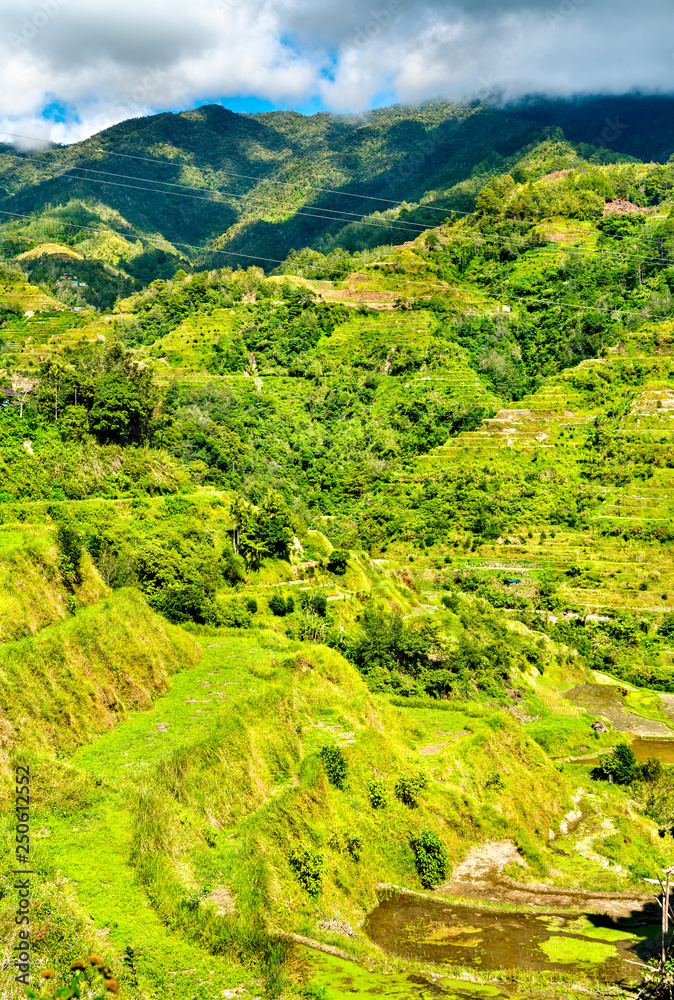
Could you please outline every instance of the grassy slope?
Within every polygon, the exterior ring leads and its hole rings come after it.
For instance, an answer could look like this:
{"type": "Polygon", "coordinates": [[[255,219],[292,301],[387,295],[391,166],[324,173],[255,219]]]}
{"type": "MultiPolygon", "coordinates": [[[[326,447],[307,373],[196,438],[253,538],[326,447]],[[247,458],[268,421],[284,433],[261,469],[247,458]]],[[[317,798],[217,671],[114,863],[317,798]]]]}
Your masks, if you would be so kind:
{"type": "MultiPolygon", "coordinates": [[[[252,995],[261,995],[260,968],[231,965],[237,953],[264,950],[263,927],[295,931],[347,949],[373,962],[376,953],[360,931],[353,940],[319,926],[321,919],[337,918],[358,928],[376,900],[376,884],[387,881],[420,889],[409,844],[411,835],[428,826],[442,834],[453,867],[476,841],[513,838],[529,866],[517,877],[606,888],[625,888],[630,879],[602,868],[602,854],[581,858],[563,838],[553,853],[548,847],[548,830],[557,828],[586,772],[563,775],[511,714],[473,703],[400,708],[368,692],[356,671],[331,650],[295,644],[263,630],[244,635],[225,631],[202,639],[203,655],[198,665],[173,677],[169,691],[147,711],[134,714],[51,770],[49,794],[40,799],[35,824],[36,863],[41,874],[38,896],[48,930],[35,946],[36,967],[47,961],[62,968],[74,950],[95,947],[118,970],[120,953],[129,945],[140,955],[138,996],[217,997],[225,984],[246,983],[252,995]],[[321,894],[313,901],[296,880],[288,862],[291,852],[312,845],[323,857],[321,894]],[[344,790],[332,788],[316,755],[321,745],[334,742],[344,748],[349,775],[344,790]],[[397,801],[392,788],[399,776],[422,770],[429,781],[414,810],[397,801]],[[374,776],[383,781],[388,802],[381,812],[370,807],[366,783],[374,776]],[[503,778],[501,788],[486,785],[496,771],[503,778]]],[[[622,799],[596,790],[593,810],[631,843],[625,860],[638,880],[644,867],[664,863],[669,847],[648,823],[635,819],[622,799]]],[[[557,710],[533,675],[527,680],[547,702],[550,721],[557,710]]],[[[4,906],[3,921],[11,919],[11,897],[4,906]]],[[[295,995],[288,981],[283,995],[295,995]]]]}

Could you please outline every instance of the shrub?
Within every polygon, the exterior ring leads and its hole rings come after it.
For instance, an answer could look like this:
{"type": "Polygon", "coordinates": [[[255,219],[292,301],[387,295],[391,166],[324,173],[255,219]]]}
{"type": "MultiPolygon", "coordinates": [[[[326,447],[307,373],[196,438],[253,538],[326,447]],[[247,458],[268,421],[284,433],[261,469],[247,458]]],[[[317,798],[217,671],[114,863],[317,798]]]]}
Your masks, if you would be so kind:
{"type": "Polygon", "coordinates": [[[396,782],[394,789],[396,797],[404,804],[411,808],[417,808],[419,793],[426,787],[427,779],[421,772],[418,772],[410,776],[400,776],[396,782]]]}
{"type": "MultiPolygon", "coordinates": [[[[667,638],[674,637],[674,612],[668,612],[664,617],[662,622],[658,630],[658,635],[667,638]]],[[[665,594],[662,599],[666,599],[665,594]]]]}
{"type": "Polygon", "coordinates": [[[321,877],[323,870],[323,856],[313,848],[304,848],[291,852],[289,859],[289,863],[297,879],[310,896],[315,899],[321,892],[321,877]]]}
{"type": "Polygon", "coordinates": [[[506,786],[502,776],[497,771],[493,771],[488,777],[485,783],[485,788],[495,791],[503,791],[506,786]]]}
{"type": "Polygon", "coordinates": [[[326,986],[315,984],[309,984],[302,987],[299,992],[299,996],[303,998],[303,1000],[328,1000],[326,986]]]}
{"type": "Polygon", "coordinates": [[[646,762],[637,765],[637,772],[639,781],[650,784],[654,784],[661,780],[664,770],[663,765],[659,759],[654,757],[649,757],[646,762]]]}
{"type": "Polygon", "coordinates": [[[81,535],[75,527],[67,522],[61,522],[58,526],[56,532],[56,542],[60,555],[60,568],[63,579],[67,586],[72,586],[81,581],[81,563],[83,548],[81,535]]]}
{"type": "Polygon", "coordinates": [[[377,809],[384,808],[387,804],[387,800],[385,783],[380,779],[370,779],[367,785],[368,794],[372,808],[377,809]]]}
{"type": "Polygon", "coordinates": [[[345,838],[345,844],[347,852],[353,861],[357,863],[360,861],[362,846],[362,841],[357,837],[353,837],[347,834],[345,838]]]}
{"type": "Polygon", "coordinates": [[[294,601],[292,596],[288,596],[286,600],[286,614],[293,614],[295,609],[294,601]]]}
{"type": "Polygon", "coordinates": [[[245,566],[243,558],[239,555],[235,555],[231,549],[226,549],[221,556],[220,564],[220,568],[224,581],[230,586],[236,586],[245,581],[245,566]]]}
{"type": "Polygon", "coordinates": [[[256,614],[258,610],[258,606],[257,601],[253,598],[247,598],[245,603],[247,609],[250,614],[256,614]]]}
{"type": "Polygon", "coordinates": [[[319,751],[319,756],[324,766],[328,779],[333,786],[339,789],[343,789],[347,771],[347,763],[341,748],[335,745],[325,745],[319,751]]]}
{"type": "Polygon", "coordinates": [[[348,560],[348,552],[340,549],[334,549],[330,556],[327,566],[329,571],[337,575],[343,575],[346,571],[348,560]]]}
{"type": "Polygon", "coordinates": [[[287,611],[287,607],[285,599],[279,594],[274,594],[268,601],[269,608],[275,616],[282,617],[286,615],[287,611]]]}
{"type": "Polygon", "coordinates": [[[245,602],[234,599],[226,603],[218,605],[215,613],[211,619],[207,619],[209,624],[235,628],[250,628],[252,623],[251,620],[251,613],[245,602]]]}
{"type": "Polygon", "coordinates": [[[443,882],[446,877],[448,856],[445,845],[436,833],[427,829],[423,829],[418,836],[412,839],[411,846],[414,854],[416,870],[422,885],[426,889],[431,889],[443,882]]]}
{"type": "Polygon", "coordinates": [[[201,585],[190,585],[181,587],[165,587],[149,597],[149,602],[152,607],[171,621],[178,624],[184,624],[191,621],[201,624],[218,625],[222,624],[222,612],[214,598],[214,594],[201,585]]]}

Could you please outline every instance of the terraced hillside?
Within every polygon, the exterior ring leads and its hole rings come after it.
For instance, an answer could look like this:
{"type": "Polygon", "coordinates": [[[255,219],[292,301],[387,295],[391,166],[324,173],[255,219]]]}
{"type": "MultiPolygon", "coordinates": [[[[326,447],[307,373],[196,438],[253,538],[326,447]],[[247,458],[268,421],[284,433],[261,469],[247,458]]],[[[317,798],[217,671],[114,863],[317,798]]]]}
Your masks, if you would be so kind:
{"type": "MultiPolygon", "coordinates": [[[[462,189],[394,209],[385,219],[419,226],[384,245],[340,224],[345,246],[297,244],[287,205],[268,220],[295,249],[272,276],[257,267],[173,273],[169,247],[156,274],[137,245],[128,257],[96,257],[108,284],[83,295],[79,272],[97,248],[76,243],[78,292],[49,284],[61,237],[39,219],[12,237],[12,264],[2,268],[0,455],[0,685],[3,794],[9,795],[12,764],[26,759],[35,772],[36,969],[51,963],[63,977],[75,951],[103,953],[127,995],[214,999],[223,995],[344,1000],[344,976],[375,993],[389,975],[400,998],[436,996],[567,996],[569,983],[595,995],[626,995],[632,960],[647,961],[655,946],[642,884],[671,857],[674,822],[670,738],[674,692],[673,335],[672,167],[583,151],[556,133],[537,137],[462,189]],[[494,970],[480,960],[480,948],[498,955],[515,905],[537,908],[523,939],[494,970]],[[380,936],[382,913],[401,933],[380,936]],[[308,949],[333,948],[318,964],[308,949]]],[[[12,823],[5,825],[0,914],[8,948],[13,944],[12,823]]],[[[260,219],[245,214],[227,221],[233,241],[259,238],[260,219]]],[[[176,124],[198,138],[208,117],[196,113],[176,124]]],[[[82,154],[75,149],[43,158],[54,170],[82,154]]],[[[299,123],[284,121],[284,136],[297,142],[299,123]]],[[[252,119],[245,135],[270,136],[252,119]]],[[[4,964],[6,995],[18,996],[4,964]]],[[[157,122],[133,127],[147,139],[157,122]]]]}

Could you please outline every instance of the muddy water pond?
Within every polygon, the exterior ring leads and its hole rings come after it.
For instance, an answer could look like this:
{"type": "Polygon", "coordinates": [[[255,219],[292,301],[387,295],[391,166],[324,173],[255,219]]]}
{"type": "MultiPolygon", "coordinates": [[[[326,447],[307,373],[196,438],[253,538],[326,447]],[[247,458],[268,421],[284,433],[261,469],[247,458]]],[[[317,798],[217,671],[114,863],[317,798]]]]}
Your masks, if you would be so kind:
{"type": "Polygon", "coordinates": [[[637,968],[629,965],[627,960],[643,962],[657,951],[659,928],[655,925],[645,925],[642,912],[631,918],[615,920],[600,915],[557,912],[514,912],[424,898],[388,891],[367,919],[364,929],[370,938],[385,951],[410,959],[485,969],[547,971],[577,973],[582,970],[604,982],[640,979],[637,968]]]}
{"type": "MultiPolygon", "coordinates": [[[[665,764],[674,764],[674,739],[647,739],[637,738],[629,744],[635,755],[637,762],[644,762],[648,759],[653,757],[665,764]]],[[[573,760],[584,765],[592,767],[599,765],[599,755],[590,757],[574,758],[573,760]]]]}
{"type": "MultiPolygon", "coordinates": [[[[566,692],[565,697],[575,705],[594,715],[606,717],[617,731],[633,733],[637,737],[646,738],[659,737],[674,738],[674,731],[662,721],[645,718],[626,709],[621,687],[608,684],[584,684],[575,687],[566,692]]],[[[667,696],[660,695],[663,713],[674,720],[674,710],[667,696]]]]}

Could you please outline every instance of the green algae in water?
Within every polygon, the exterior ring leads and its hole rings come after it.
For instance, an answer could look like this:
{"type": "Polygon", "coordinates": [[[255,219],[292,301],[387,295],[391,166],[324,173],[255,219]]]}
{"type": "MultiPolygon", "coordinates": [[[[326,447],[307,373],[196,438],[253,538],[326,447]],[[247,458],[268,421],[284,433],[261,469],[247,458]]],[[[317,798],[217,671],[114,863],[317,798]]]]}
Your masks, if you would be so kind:
{"type": "Polygon", "coordinates": [[[638,935],[614,928],[606,928],[598,927],[588,931],[583,931],[583,937],[595,939],[606,942],[611,942],[629,940],[638,940],[638,935]]]}
{"type": "Polygon", "coordinates": [[[539,942],[538,946],[547,956],[550,961],[565,964],[575,964],[584,963],[601,964],[610,959],[618,958],[618,952],[612,945],[584,939],[554,936],[539,942]]]}
{"type": "Polygon", "coordinates": [[[550,916],[544,915],[536,918],[542,922],[546,923],[550,932],[557,931],[606,942],[633,940],[638,940],[642,935],[612,927],[606,927],[598,926],[586,915],[571,919],[556,915],[550,916]]]}
{"type": "Polygon", "coordinates": [[[493,986],[441,978],[426,980],[419,976],[410,977],[404,971],[388,974],[370,971],[356,964],[322,952],[308,951],[314,971],[311,985],[324,987],[327,1000],[354,1000],[355,996],[391,998],[395,1000],[477,1000],[506,996],[493,986]]]}

